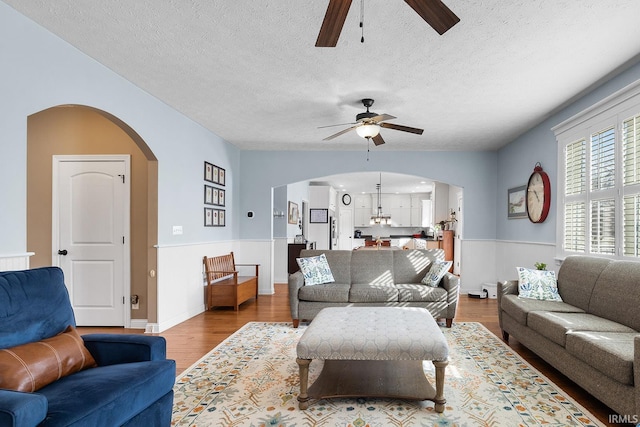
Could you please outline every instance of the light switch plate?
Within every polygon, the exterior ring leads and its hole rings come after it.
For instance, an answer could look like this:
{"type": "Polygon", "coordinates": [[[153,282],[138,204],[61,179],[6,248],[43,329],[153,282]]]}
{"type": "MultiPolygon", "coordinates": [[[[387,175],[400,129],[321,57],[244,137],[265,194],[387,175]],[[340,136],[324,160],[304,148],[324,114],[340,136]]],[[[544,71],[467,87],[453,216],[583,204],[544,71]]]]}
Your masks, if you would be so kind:
{"type": "Polygon", "coordinates": [[[173,235],[181,235],[183,234],[183,230],[182,226],[177,225],[179,226],[174,225],[173,228],[173,235]]]}

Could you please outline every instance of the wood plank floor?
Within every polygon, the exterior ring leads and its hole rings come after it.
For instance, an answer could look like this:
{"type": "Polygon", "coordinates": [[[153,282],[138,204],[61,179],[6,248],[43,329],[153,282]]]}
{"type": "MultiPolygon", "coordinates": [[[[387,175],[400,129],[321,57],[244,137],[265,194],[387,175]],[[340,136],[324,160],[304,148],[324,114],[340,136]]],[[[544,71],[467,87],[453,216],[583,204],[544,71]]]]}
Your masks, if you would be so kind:
{"type": "MultiPolygon", "coordinates": [[[[200,314],[160,334],[166,338],[168,358],[176,360],[178,374],[183,372],[213,348],[245,324],[252,321],[277,322],[291,322],[288,300],[288,292],[286,284],[275,284],[275,295],[261,295],[257,304],[253,299],[241,305],[239,311],[235,312],[232,308],[217,308],[200,314]]],[[[510,346],[527,361],[565,391],[606,425],[613,425],[608,422],[609,415],[616,413],[605,406],[523,346],[511,337],[510,346]]],[[[497,300],[488,299],[480,300],[461,295],[455,321],[462,322],[468,321],[479,322],[499,337],[501,336],[497,315],[497,300]]],[[[144,332],[138,329],[78,327],[80,334],[99,332],[140,334],[144,332]]]]}

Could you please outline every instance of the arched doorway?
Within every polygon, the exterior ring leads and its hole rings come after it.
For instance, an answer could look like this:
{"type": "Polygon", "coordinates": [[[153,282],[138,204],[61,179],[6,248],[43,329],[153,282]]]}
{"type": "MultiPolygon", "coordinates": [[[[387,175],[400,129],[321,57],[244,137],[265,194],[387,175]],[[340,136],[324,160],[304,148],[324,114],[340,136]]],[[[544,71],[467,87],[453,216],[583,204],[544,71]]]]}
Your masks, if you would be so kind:
{"type": "MultiPolygon", "coordinates": [[[[130,265],[130,294],[139,296],[138,308],[130,311],[131,326],[144,328],[148,322],[155,322],[157,318],[156,279],[148,273],[156,270],[157,218],[157,159],[139,135],[121,120],[106,112],[85,106],[65,105],[44,110],[27,117],[27,248],[36,254],[30,260],[32,267],[53,265],[52,240],[52,156],[57,155],[92,155],[127,154],[131,156],[130,265]]],[[[130,308],[129,301],[125,301],[125,307],[130,308]]]]}
{"type": "MultiPolygon", "coordinates": [[[[350,244],[352,240],[355,245],[348,247],[341,243],[340,237],[343,233],[340,226],[340,217],[347,218],[354,225],[346,232],[352,236],[355,229],[367,236],[375,235],[393,240],[394,245],[402,246],[415,234],[424,231],[431,235],[441,228],[440,222],[445,220],[447,229],[454,231],[454,273],[460,274],[461,260],[461,250],[460,239],[463,231],[462,214],[463,189],[457,186],[441,182],[429,178],[408,174],[377,171],[373,172],[351,172],[314,178],[309,180],[290,183],[273,189],[272,205],[274,214],[272,222],[274,245],[274,282],[286,282],[288,258],[287,247],[302,230],[295,224],[287,224],[287,207],[290,202],[300,205],[311,200],[309,208],[321,208],[325,206],[315,206],[309,193],[309,188],[315,186],[327,186],[335,190],[335,208],[329,211],[335,220],[336,227],[332,249],[349,249],[364,243],[354,239],[343,239],[350,244]],[[377,206],[377,199],[373,196],[381,178],[382,207],[385,214],[391,214],[392,221],[383,226],[368,223],[377,206]],[[410,212],[405,205],[394,205],[393,201],[402,199],[412,204],[413,208],[410,212]],[[360,205],[361,199],[368,200],[369,204],[360,205]],[[428,215],[423,215],[423,209],[429,209],[428,215]],[[349,210],[349,215],[341,215],[349,210]]],[[[304,237],[314,241],[316,236],[305,234],[304,237]]],[[[320,224],[319,227],[331,228],[329,224],[320,224]]],[[[331,249],[325,245],[317,249],[331,249]]],[[[307,216],[309,212],[301,212],[307,216]]]]}

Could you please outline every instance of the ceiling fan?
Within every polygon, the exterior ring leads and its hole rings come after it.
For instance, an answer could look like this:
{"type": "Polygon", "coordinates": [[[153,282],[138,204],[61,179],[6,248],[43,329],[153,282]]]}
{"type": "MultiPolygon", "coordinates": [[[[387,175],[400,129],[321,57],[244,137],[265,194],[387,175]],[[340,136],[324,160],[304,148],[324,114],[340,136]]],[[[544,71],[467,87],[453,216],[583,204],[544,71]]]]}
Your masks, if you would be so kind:
{"type": "MultiPolygon", "coordinates": [[[[352,0],[329,0],[329,4],[315,45],[317,47],[335,47],[345,22],[352,0]]],[[[404,0],[410,6],[432,27],[441,35],[442,35],[461,20],[440,0],[404,0]]]]}
{"type": "MultiPolygon", "coordinates": [[[[406,126],[383,122],[389,120],[397,118],[387,114],[378,114],[374,112],[370,112],[369,109],[374,103],[373,99],[366,98],[361,100],[363,104],[366,108],[366,112],[356,114],[356,123],[348,123],[355,125],[323,139],[325,141],[333,139],[352,130],[356,130],[357,134],[366,139],[371,139],[376,146],[386,143],[379,133],[381,127],[420,135],[423,133],[423,129],[414,128],[406,126]]],[[[321,128],[335,126],[339,125],[322,126],[321,128]]]]}

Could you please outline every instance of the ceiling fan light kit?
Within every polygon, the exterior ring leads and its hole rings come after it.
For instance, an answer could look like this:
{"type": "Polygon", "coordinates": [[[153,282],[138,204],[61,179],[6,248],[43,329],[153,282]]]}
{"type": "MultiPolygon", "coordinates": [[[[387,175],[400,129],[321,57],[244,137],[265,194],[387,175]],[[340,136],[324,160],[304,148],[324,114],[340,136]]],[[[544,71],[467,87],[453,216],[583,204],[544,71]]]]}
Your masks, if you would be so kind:
{"type": "Polygon", "coordinates": [[[386,143],[379,132],[381,127],[395,130],[422,135],[423,129],[414,128],[406,126],[387,123],[385,121],[397,118],[388,114],[378,114],[368,110],[374,104],[374,99],[366,98],[361,100],[367,111],[356,115],[356,122],[350,127],[323,139],[326,141],[333,139],[352,130],[356,130],[356,132],[359,136],[368,140],[372,140],[376,146],[386,143]]]}
{"type": "Polygon", "coordinates": [[[366,123],[357,127],[356,131],[359,136],[366,139],[375,137],[379,134],[380,130],[380,125],[374,123],[368,124],[370,123],[366,123]]]}

